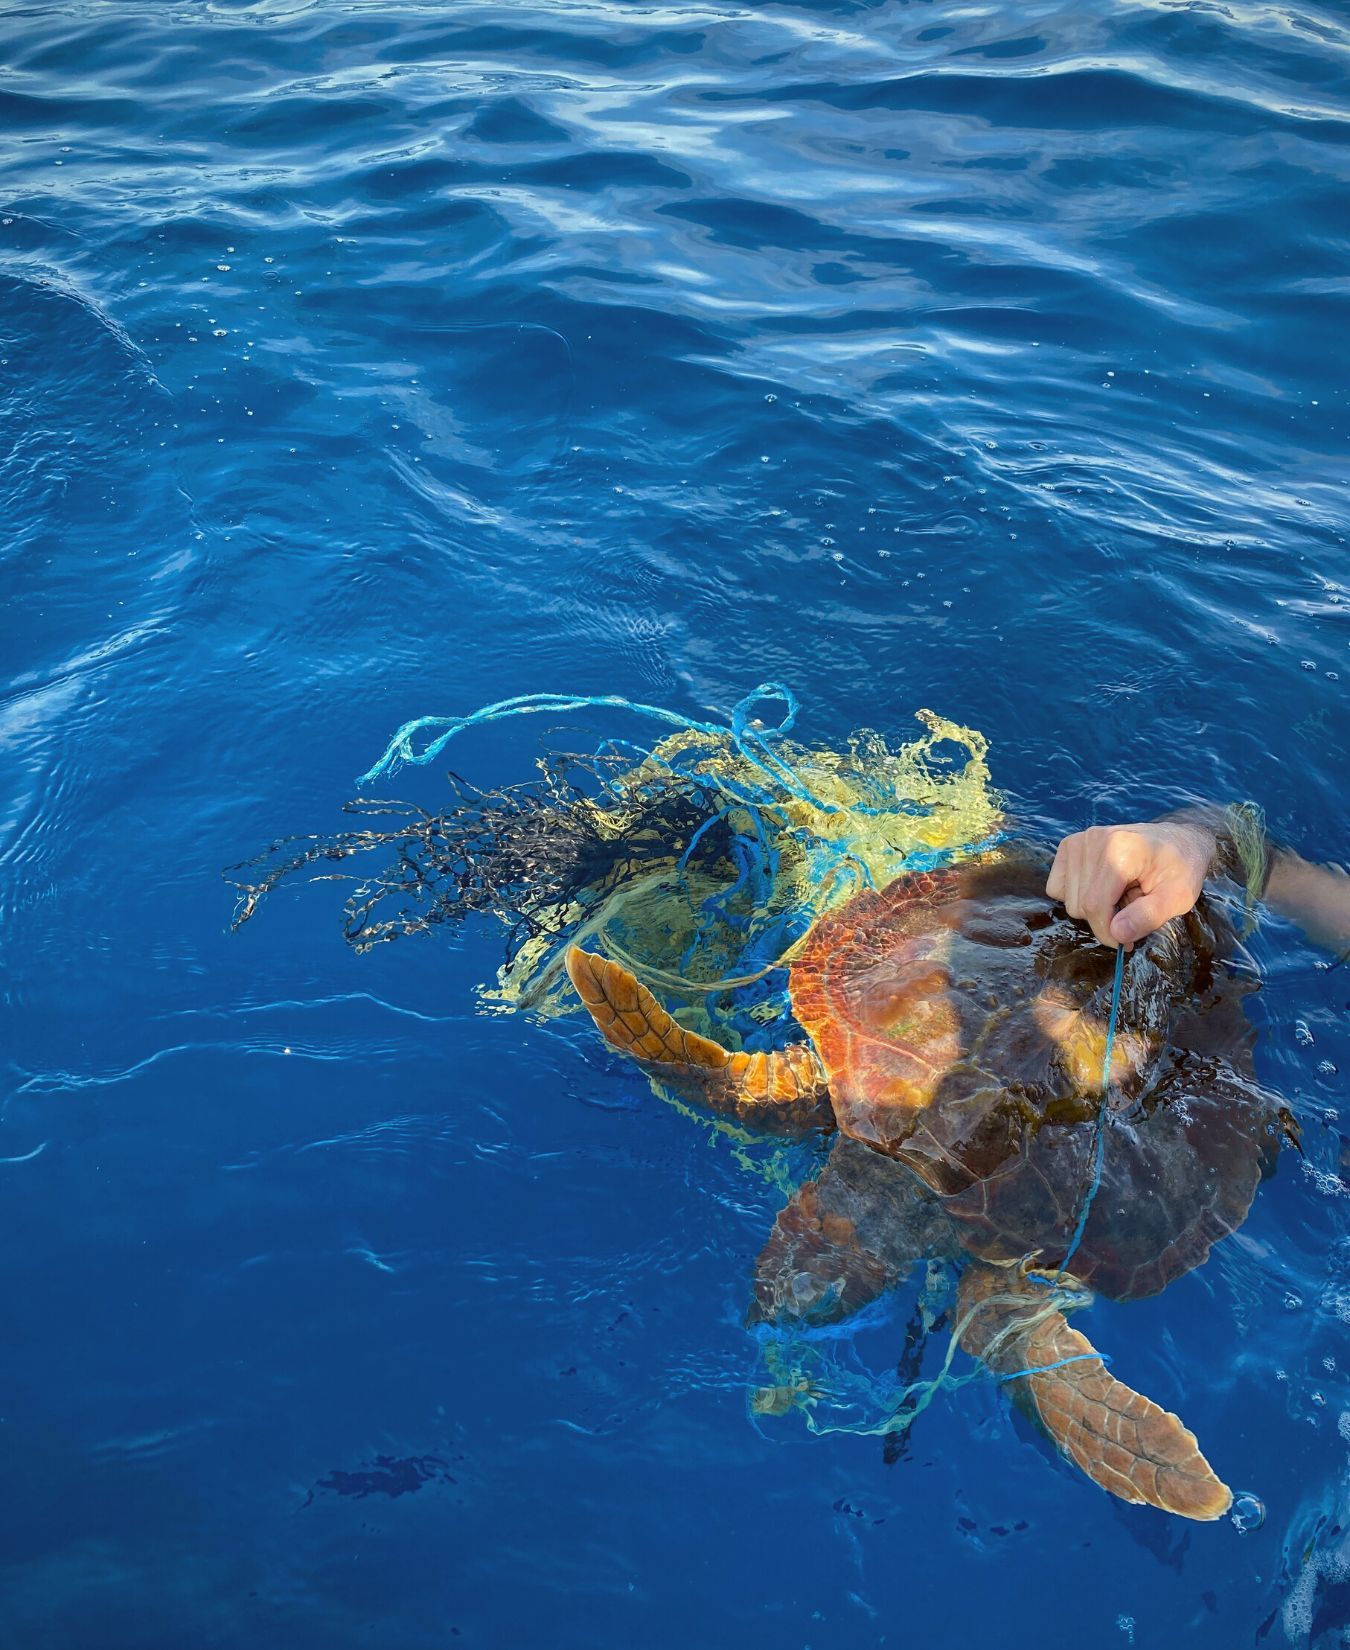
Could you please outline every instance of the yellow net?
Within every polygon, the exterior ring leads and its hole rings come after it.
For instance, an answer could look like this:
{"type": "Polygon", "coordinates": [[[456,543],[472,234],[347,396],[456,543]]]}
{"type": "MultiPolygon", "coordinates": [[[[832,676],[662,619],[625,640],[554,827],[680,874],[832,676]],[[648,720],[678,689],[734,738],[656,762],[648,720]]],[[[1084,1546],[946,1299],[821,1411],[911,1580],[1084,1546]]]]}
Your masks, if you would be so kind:
{"type": "Polygon", "coordinates": [[[635,849],[648,825],[642,814],[652,795],[683,789],[700,798],[705,821],[682,847],[614,867],[610,885],[562,890],[553,905],[535,907],[538,930],[510,958],[484,997],[497,1006],[553,1016],[577,1006],[561,963],[567,945],[578,942],[621,961],[660,994],[685,1025],[743,1041],[782,1014],[786,968],[795,947],[817,919],[864,887],[884,887],[903,872],[946,864],[990,845],[1002,817],[986,764],[987,743],[979,733],[928,711],[920,711],[921,736],[894,747],[871,731],[855,734],[840,750],[774,739],[770,765],[744,734],[764,739],[763,729],[695,726],[665,737],[628,769],[612,775],[590,806],[597,834],[635,849]],[[715,828],[716,851],[697,852],[715,828]]]}

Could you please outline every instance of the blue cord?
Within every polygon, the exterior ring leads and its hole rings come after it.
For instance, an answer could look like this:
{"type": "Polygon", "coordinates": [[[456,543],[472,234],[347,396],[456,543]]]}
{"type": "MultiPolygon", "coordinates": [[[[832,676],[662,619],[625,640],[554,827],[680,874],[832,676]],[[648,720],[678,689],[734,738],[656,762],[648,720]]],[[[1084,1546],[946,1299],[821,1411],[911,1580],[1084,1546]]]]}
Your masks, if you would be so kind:
{"type": "Polygon", "coordinates": [[[1048,1372],[1078,1361],[1099,1360],[1104,1367],[1111,1362],[1109,1357],[1094,1350],[1086,1353],[1070,1355],[1044,1366],[1034,1366],[1004,1374],[996,1374],[998,1381],[1008,1381],[1026,1376],[1048,1372]]]}
{"type": "Polygon", "coordinates": [[[1056,1282],[1063,1278],[1082,1240],[1092,1205],[1100,1187],[1104,1162],[1105,1125],[1108,1108],[1111,1068],[1122,988],[1125,957],[1125,947],[1119,944],[1116,949],[1115,969],[1103,1064],[1102,1091],[1094,1130],[1093,1163],[1091,1182],[1082,1206],[1072,1240],[1061,1264],[1056,1282]]]}
{"type": "MultiPolygon", "coordinates": [[[[1102,1091],[1095,1123],[1092,1174],[1070,1245],[1054,1279],[1039,1277],[1032,1280],[1049,1288],[1057,1287],[1066,1275],[1069,1264],[1080,1246],[1092,1205],[1100,1187],[1103,1171],[1106,1117],[1108,1112],[1111,1069],[1123,982],[1125,947],[1121,945],[1116,948],[1113,985],[1103,1062],[1102,1091]]],[[[1093,1350],[1088,1352],[1070,1355],[1043,1366],[1031,1366],[1003,1374],[993,1372],[1000,1382],[1046,1373],[1078,1361],[1098,1360],[1105,1368],[1110,1362],[1109,1357],[1093,1350]]]]}

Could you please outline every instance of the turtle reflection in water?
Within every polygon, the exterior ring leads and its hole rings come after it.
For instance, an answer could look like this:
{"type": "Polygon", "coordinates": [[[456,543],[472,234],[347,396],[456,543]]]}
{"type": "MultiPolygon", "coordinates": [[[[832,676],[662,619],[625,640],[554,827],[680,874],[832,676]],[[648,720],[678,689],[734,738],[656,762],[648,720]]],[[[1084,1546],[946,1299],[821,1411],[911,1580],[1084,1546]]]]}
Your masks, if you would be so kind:
{"type": "Polygon", "coordinates": [[[786,1204],[756,1265],[752,1316],[775,1323],[842,1319],[897,1284],[922,1255],[962,1260],[956,1320],[960,1345],[1010,1382],[1010,1390],[1067,1457],[1113,1495],[1194,1519],[1218,1519],[1233,1499],[1179,1419],[1119,1381],[1058,1308],[1102,1295],[1118,1300],[1150,1296],[1207,1259],[1212,1245],[1239,1227],[1278,1151],[1281,1111],[1254,1081],[1244,982],[1220,965],[1234,934],[1210,898],[1137,945],[1126,966],[1107,1096],[1100,1094],[1115,955],[1045,895],[1046,862],[1027,852],[899,878],[881,892],[865,891],[816,923],[790,967],[790,1002],[806,1039],[769,1053],[737,1053],[681,1028],[624,967],[574,947],[567,956],[571,979],[603,1034],[665,1088],[757,1128],[778,1132],[837,1131],[824,1169],[786,1204]],[[1100,1130],[1102,1175],[1076,1247],[1073,1238],[1093,1178],[1100,1130]]]}

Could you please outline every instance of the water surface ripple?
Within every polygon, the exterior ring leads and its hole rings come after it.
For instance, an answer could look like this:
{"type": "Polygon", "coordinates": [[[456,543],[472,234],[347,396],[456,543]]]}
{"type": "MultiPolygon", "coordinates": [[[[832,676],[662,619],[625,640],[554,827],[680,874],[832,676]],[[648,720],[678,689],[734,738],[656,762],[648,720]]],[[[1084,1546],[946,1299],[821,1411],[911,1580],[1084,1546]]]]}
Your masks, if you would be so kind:
{"type": "MultiPolygon", "coordinates": [[[[1221,1470],[1268,1507],[1261,1529],[1182,1528],[1108,1501],[1038,1448],[992,1387],[972,1386],[927,1411],[906,1455],[746,1417],[757,1349],[741,1325],[749,1271],[777,1195],[584,1038],[474,1014],[473,986],[497,966],[499,935],[347,953],[323,891],[279,900],[235,939],[219,869],[285,831],[323,830],[399,721],[535,690],[626,694],[702,717],[774,676],[798,688],[808,736],[835,743],[861,723],[901,736],[922,704],[981,728],[1019,817],[1044,835],[1201,796],[1252,796],[1306,853],[1345,858],[1350,671],[1346,383],[1350,26],[1341,7],[1167,0],[834,4],[51,0],[7,6],[0,78],[0,836],[7,1488],[0,1510],[0,1629],[12,1650],[267,1646],[812,1646],[1282,1645],[1341,1650],[1350,1631],[1350,1131],[1342,1122],[1350,986],[1277,924],[1257,935],[1261,1078],[1287,1097],[1305,1132],[1234,1241],[1155,1301],[1092,1312],[1120,1373],[1184,1414],[1221,1470]]],[[[537,728],[466,742],[458,763],[485,783],[526,773],[537,728]]],[[[904,1300],[852,1344],[858,1370],[891,1378],[909,1308],[904,1300]]],[[[403,788],[434,804],[442,782],[428,771],[403,788]]]]}

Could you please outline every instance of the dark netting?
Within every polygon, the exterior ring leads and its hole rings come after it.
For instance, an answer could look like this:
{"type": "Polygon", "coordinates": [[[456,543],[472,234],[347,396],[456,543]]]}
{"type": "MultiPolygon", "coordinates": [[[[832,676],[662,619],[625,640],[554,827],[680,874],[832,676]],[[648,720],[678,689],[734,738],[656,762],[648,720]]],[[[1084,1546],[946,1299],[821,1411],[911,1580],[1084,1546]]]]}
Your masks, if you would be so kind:
{"type": "Polygon", "coordinates": [[[357,951],[481,914],[506,926],[508,969],[528,941],[556,941],[592,908],[606,903],[640,878],[682,867],[699,879],[726,875],[731,863],[731,829],[709,789],[686,776],[656,776],[624,788],[620,802],[611,789],[633,766],[631,758],[604,755],[550,755],[540,760],[538,780],[494,791],[484,791],[451,772],[451,804],[437,814],[401,801],[359,798],[344,805],[343,813],[367,823],[326,836],[286,837],[225,873],[241,895],[232,926],[235,930],[254,915],[263,898],[284,881],[352,883],[343,911],[344,936],[357,951]],[[325,867],[369,854],[378,862],[348,871],[325,867]]]}

